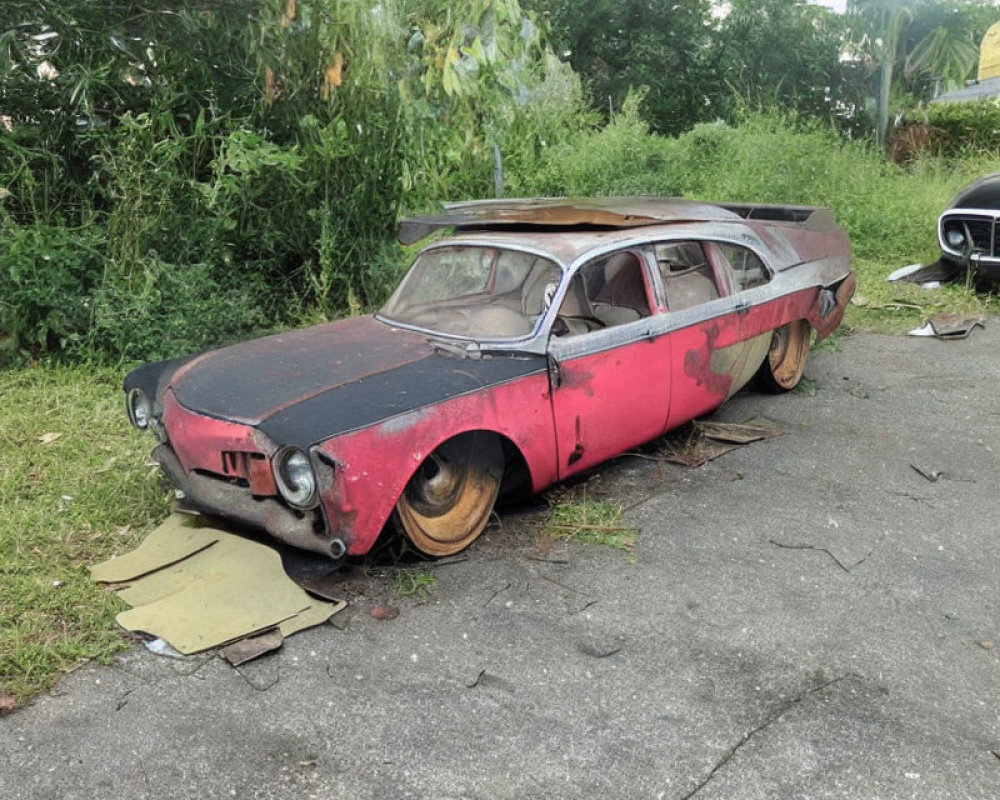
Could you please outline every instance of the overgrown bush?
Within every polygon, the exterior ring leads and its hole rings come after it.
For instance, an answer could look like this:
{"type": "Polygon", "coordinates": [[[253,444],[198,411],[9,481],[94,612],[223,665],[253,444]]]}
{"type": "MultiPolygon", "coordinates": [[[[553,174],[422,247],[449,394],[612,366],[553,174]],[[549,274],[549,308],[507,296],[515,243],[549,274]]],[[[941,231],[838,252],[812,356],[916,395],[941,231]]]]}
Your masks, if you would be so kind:
{"type": "Polygon", "coordinates": [[[86,340],[93,317],[95,288],[100,279],[103,262],[103,235],[97,227],[87,225],[77,229],[40,223],[25,225],[8,224],[0,238],[0,362],[11,358],[22,348],[38,354],[43,351],[73,350],[86,340]]]}
{"type": "Polygon", "coordinates": [[[493,194],[495,151],[514,175],[548,146],[557,145],[588,120],[578,79],[547,50],[535,25],[515,0],[399,0],[377,6],[321,0],[222,0],[208,11],[198,0],[152,0],[139,11],[116,0],[70,0],[60,5],[12,0],[0,40],[0,240],[12,256],[0,289],[0,324],[7,353],[88,355],[115,360],[172,355],[278,326],[314,321],[378,305],[400,271],[400,253],[389,246],[400,209],[423,210],[442,200],[481,197],[493,194]],[[70,243],[81,250],[77,261],[61,256],[70,243]]]}
{"type": "Polygon", "coordinates": [[[908,112],[906,121],[893,135],[894,142],[907,144],[905,155],[908,159],[922,155],[934,155],[945,158],[960,159],[970,156],[1000,156],[1000,100],[992,98],[973,102],[957,103],[935,103],[926,108],[908,112]]]}

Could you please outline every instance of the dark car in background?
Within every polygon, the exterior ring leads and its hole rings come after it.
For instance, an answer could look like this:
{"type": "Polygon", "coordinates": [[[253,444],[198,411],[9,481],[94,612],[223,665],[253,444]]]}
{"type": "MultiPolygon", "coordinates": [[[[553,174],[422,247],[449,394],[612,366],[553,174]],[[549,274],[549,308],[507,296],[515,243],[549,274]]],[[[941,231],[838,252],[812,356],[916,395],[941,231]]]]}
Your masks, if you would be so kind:
{"type": "Polygon", "coordinates": [[[1000,282],[1000,179],[1000,173],[993,173],[985,176],[963,188],[954,199],[950,208],[941,215],[938,222],[938,239],[944,264],[955,272],[968,271],[977,282],[994,283],[1000,282]]]}

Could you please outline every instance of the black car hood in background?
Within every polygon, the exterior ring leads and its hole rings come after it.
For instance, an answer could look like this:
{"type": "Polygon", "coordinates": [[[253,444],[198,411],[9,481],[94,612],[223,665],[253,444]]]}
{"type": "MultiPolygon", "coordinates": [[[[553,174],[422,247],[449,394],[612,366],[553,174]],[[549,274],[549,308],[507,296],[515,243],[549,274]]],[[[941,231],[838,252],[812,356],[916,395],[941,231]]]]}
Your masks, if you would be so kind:
{"type": "Polygon", "coordinates": [[[359,317],[258,339],[207,353],[180,369],[170,383],[177,400],[189,410],[210,416],[258,426],[274,443],[305,447],[335,435],[362,427],[452,397],[546,369],[542,357],[461,358],[439,351],[425,336],[386,325],[370,317],[359,317]]]}
{"type": "Polygon", "coordinates": [[[1000,172],[984,176],[960,190],[951,205],[952,208],[962,208],[1000,210],[1000,172]]]}

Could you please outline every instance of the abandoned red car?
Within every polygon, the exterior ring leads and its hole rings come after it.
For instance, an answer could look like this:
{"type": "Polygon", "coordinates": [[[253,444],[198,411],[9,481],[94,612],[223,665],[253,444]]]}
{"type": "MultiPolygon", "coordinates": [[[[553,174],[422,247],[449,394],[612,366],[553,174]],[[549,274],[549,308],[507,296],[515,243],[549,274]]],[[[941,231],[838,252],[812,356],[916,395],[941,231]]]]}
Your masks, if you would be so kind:
{"type": "Polygon", "coordinates": [[[822,339],[837,328],[854,288],[846,235],[826,209],[793,206],[709,205],[668,198],[490,201],[450,205],[444,214],[403,220],[399,239],[410,244],[437,230],[454,229],[425,247],[380,313],[270,336],[188,358],[141,366],[125,379],[128,415],[136,428],[152,430],[161,441],[152,454],[172,482],[181,507],[261,528],[283,541],[337,558],[367,553],[385,526],[394,525],[422,553],[437,556],[458,552],[482,533],[499,494],[521,489],[536,492],[714,409],[757,375],[771,390],[791,390],[802,376],[812,330],[822,339]]]}

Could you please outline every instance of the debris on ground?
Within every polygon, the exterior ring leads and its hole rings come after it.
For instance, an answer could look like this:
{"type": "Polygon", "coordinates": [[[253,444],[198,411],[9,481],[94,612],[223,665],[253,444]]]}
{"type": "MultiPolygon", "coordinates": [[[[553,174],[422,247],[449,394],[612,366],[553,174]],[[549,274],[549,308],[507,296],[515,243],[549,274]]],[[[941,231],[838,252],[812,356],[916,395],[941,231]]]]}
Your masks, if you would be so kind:
{"type": "Polygon", "coordinates": [[[743,445],[779,436],[783,433],[774,423],[762,417],[756,417],[740,423],[706,422],[696,422],[688,430],[687,436],[683,440],[671,439],[666,440],[666,453],[662,460],[691,468],[700,466],[743,445]]]}
{"type": "Polygon", "coordinates": [[[312,597],[285,574],[279,554],[270,547],[226,531],[202,525],[198,518],[172,515],[133,551],[90,568],[93,580],[110,585],[131,608],[115,618],[125,630],[145,632],[165,641],[160,647],[166,655],[165,645],[183,656],[242,641],[242,645],[222,654],[235,665],[279,647],[283,638],[322,623],[347,605],[342,602],[329,602],[312,597]]]}
{"type": "Polygon", "coordinates": [[[781,435],[782,431],[767,419],[757,417],[741,423],[731,423],[700,421],[695,423],[695,427],[704,437],[712,440],[741,445],[752,443],[781,435]]]}
{"type": "Polygon", "coordinates": [[[976,327],[985,328],[985,318],[979,315],[967,315],[948,313],[942,313],[929,318],[919,327],[910,331],[908,335],[912,336],[935,337],[941,339],[966,339],[976,327]]]}
{"type": "Polygon", "coordinates": [[[956,280],[966,272],[950,262],[940,259],[928,265],[913,264],[897,269],[888,275],[886,280],[890,282],[900,281],[918,284],[927,289],[939,288],[942,283],[956,280]]]}
{"type": "Polygon", "coordinates": [[[136,636],[136,639],[146,647],[146,649],[155,654],[171,658],[180,659],[187,658],[183,654],[174,649],[168,642],[161,638],[149,639],[145,639],[140,635],[129,632],[127,636],[136,636]]]}
{"type": "Polygon", "coordinates": [[[943,471],[938,470],[931,468],[923,467],[916,464],[910,464],[911,468],[915,470],[919,474],[930,482],[936,482],[944,475],[943,471]]]}
{"type": "Polygon", "coordinates": [[[268,652],[274,651],[281,647],[284,638],[279,628],[271,628],[261,633],[241,639],[224,647],[221,652],[224,658],[233,666],[239,666],[268,652]]]}

